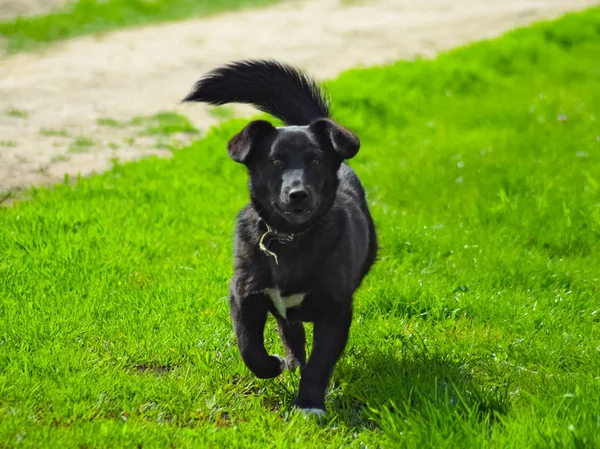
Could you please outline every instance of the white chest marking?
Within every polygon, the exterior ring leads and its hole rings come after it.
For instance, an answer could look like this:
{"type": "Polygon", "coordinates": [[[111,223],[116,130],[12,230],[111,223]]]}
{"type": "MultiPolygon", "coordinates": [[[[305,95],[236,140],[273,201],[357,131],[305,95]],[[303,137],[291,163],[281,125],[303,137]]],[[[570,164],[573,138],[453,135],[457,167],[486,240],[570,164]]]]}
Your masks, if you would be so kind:
{"type": "Polygon", "coordinates": [[[268,288],[264,291],[270,298],[278,312],[279,312],[285,320],[287,316],[287,309],[301,305],[305,297],[305,293],[299,293],[285,297],[282,297],[278,288],[268,288]]]}

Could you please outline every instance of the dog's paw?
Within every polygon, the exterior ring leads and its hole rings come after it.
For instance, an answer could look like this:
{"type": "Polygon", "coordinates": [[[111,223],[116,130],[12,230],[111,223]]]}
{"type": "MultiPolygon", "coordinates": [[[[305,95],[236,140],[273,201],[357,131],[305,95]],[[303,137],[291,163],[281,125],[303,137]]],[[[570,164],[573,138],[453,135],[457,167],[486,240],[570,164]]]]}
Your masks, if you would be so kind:
{"type": "Polygon", "coordinates": [[[290,354],[289,353],[286,357],[288,370],[289,370],[293,372],[297,370],[298,368],[302,368],[305,364],[306,363],[301,363],[296,357],[290,354]]]}
{"type": "Polygon", "coordinates": [[[311,415],[315,415],[319,417],[321,417],[325,415],[325,410],[317,408],[304,408],[300,409],[300,411],[303,415],[307,416],[311,415]]]}
{"type": "Polygon", "coordinates": [[[287,369],[288,365],[286,359],[281,356],[277,354],[273,354],[272,357],[274,357],[278,359],[280,363],[280,373],[282,373],[287,369]]]}

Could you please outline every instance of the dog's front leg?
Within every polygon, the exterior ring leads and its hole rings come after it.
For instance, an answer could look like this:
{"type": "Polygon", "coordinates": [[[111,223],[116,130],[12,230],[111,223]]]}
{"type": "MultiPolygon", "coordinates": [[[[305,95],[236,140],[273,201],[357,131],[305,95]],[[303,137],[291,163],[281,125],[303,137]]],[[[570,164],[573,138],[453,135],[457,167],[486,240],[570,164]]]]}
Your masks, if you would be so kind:
{"type": "Polygon", "coordinates": [[[325,395],[335,365],[345,348],[347,342],[352,315],[352,311],[349,307],[347,310],[328,314],[319,318],[314,324],[313,348],[308,362],[301,372],[299,393],[294,404],[305,412],[310,413],[322,414],[325,410],[325,395]]]}
{"type": "Polygon", "coordinates": [[[286,357],[289,368],[293,371],[298,367],[302,367],[306,365],[306,342],[304,326],[302,322],[290,322],[280,319],[278,322],[279,333],[286,350],[286,357]]]}
{"type": "Polygon", "coordinates": [[[274,378],[283,372],[287,366],[284,358],[278,355],[268,355],[264,345],[264,329],[268,311],[267,306],[268,298],[263,294],[256,294],[243,298],[238,298],[233,295],[230,296],[230,312],[239,350],[242,358],[247,367],[259,378],[274,378]]]}

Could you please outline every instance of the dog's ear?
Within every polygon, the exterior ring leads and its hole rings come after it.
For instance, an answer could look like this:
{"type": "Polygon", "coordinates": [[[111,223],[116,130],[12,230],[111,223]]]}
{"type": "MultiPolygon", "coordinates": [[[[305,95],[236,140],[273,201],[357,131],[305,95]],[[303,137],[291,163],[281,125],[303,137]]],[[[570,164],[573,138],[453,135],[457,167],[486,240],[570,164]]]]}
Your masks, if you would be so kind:
{"type": "Polygon", "coordinates": [[[263,120],[251,121],[242,131],[241,131],[230,140],[228,144],[228,154],[234,161],[245,164],[247,161],[253,149],[257,143],[275,129],[269,122],[263,120]]]}
{"type": "Polygon", "coordinates": [[[328,140],[331,144],[336,153],[344,159],[350,159],[356,155],[360,147],[360,141],[358,137],[350,131],[329,118],[322,118],[317,120],[316,120],[310,125],[310,129],[316,134],[322,136],[328,140]]]}

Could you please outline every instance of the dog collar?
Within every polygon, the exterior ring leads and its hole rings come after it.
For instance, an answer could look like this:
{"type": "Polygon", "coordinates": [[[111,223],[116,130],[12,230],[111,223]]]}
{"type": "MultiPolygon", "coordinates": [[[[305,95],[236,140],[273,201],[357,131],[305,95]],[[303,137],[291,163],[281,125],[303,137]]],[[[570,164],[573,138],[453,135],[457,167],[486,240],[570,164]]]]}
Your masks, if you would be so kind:
{"type": "Polygon", "coordinates": [[[264,219],[260,218],[258,220],[258,224],[263,223],[266,228],[266,232],[263,233],[259,241],[259,249],[268,256],[273,257],[275,261],[276,265],[278,265],[278,258],[276,254],[268,249],[267,244],[272,240],[276,240],[283,244],[292,242],[298,236],[303,234],[308,231],[308,229],[299,233],[286,233],[278,231],[269,226],[269,225],[264,219]],[[265,238],[270,237],[269,241],[265,243],[265,238]]]}

